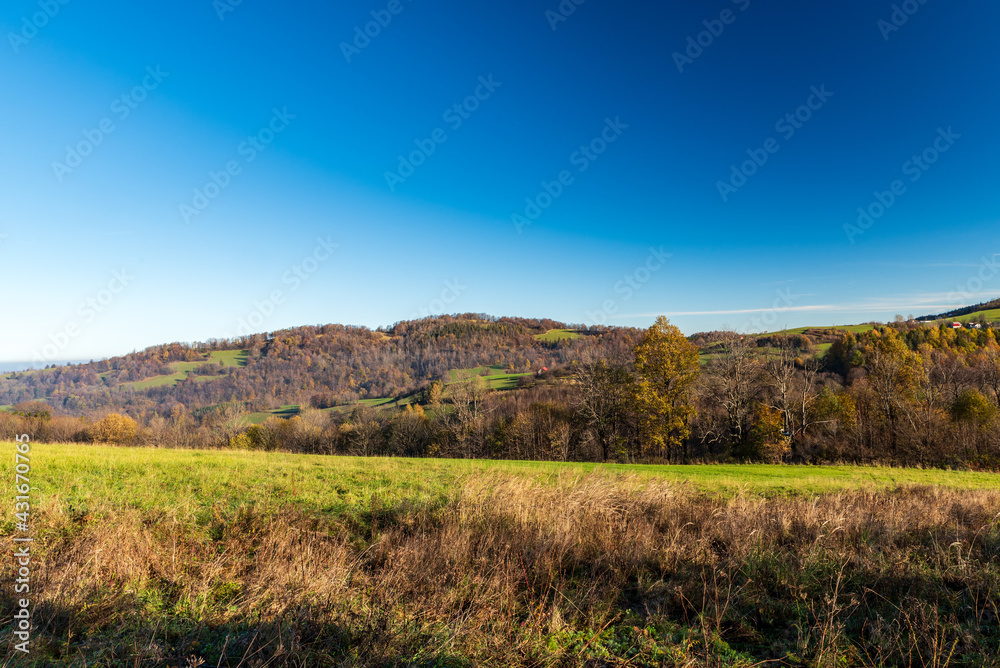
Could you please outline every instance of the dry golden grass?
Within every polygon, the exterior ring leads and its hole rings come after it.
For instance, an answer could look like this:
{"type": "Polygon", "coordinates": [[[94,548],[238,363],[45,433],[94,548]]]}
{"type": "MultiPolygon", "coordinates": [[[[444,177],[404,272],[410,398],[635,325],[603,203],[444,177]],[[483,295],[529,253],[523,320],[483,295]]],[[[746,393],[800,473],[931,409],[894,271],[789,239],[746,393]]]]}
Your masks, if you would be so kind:
{"type": "Polygon", "coordinates": [[[227,513],[217,509],[207,524],[180,513],[107,508],[80,516],[53,498],[37,514],[40,560],[35,566],[35,648],[28,662],[8,651],[8,664],[47,666],[268,666],[698,666],[804,665],[817,666],[997,666],[1000,649],[1000,492],[910,488],[889,492],[854,492],[811,497],[765,499],[747,493],[725,498],[706,495],[686,486],[627,475],[593,474],[552,484],[499,473],[473,475],[448,503],[373,502],[360,519],[346,516],[324,520],[295,509],[279,512],[246,506],[227,513]]]}

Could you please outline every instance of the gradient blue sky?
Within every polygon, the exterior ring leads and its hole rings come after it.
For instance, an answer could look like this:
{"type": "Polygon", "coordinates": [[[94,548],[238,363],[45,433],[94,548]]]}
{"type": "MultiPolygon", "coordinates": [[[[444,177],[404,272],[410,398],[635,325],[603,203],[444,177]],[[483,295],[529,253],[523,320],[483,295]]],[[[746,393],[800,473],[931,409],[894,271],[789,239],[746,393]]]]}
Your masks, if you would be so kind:
{"type": "Polygon", "coordinates": [[[115,355],[162,342],[232,337],[245,325],[260,331],[333,321],[375,327],[429,312],[472,312],[557,318],[569,322],[646,325],[662,312],[688,333],[727,326],[738,329],[847,323],[932,312],[1000,295],[1000,274],[990,263],[998,251],[1000,53],[995,37],[1000,5],[986,0],[958,4],[928,0],[895,31],[878,27],[893,16],[892,2],[584,2],[553,30],[546,11],[558,11],[559,2],[399,0],[400,13],[347,62],[342,45],[390,2],[243,2],[219,16],[224,0],[163,3],[51,1],[48,18],[37,1],[9,0],[2,8],[0,149],[2,318],[0,360],[75,359],[115,355]],[[391,189],[384,175],[439,127],[447,137],[412,175],[391,189]],[[724,202],[717,183],[773,137],[779,149],[724,202]],[[862,234],[850,238],[843,228],[898,178],[907,190],[862,234]],[[565,169],[574,180],[531,224],[517,229],[511,218],[565,169]],[[179,208],[232,160],[241,171],[188,223],[179,208]],[[949,128],[960,137],[913,183],[903,166],[949,128]],[[58,178],[54,165],[106,119],[115,126],[77,167],[58,178]],[[600,136],[608,117],[629,126],[583,172],[573,152],[600,136]],[[443,114],[491,76],[499,85],[456,130],[443,114]],[[789,139],[774,124],[807,102],[813,86],[833,93],[789,139]],[[673,58],[726,10],[731,21],[680,73],[673,58]],[[251,162],[240,144],[269,125],[275,108],[295,116],[251,162]],[[158,67],[167,75],[122,119],[122,99],[158,67]],[[321,248],[317,239],[339,245],[326,261],[301,264],[321,248]],[[651,247],[671,255],[658,270],[646,272],[651,247]],[[124,269],[127,285],[111,283],[124,269]]]}

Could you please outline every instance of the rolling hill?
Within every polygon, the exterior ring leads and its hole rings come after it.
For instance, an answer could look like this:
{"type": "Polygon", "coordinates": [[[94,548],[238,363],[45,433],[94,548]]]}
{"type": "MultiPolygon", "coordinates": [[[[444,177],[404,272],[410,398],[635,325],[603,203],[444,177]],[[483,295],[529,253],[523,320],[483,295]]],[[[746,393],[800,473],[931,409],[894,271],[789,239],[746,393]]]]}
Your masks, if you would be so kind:
{"type": "MultiPolygon", "coordinates": [[[[53,412],[80,416],[120,409],[135,414],[169,414],[176,404],[193,411],[232,401],[244,403],[254,423],[271,416],[291,417],[307,406],[338,412],[360,404],[382,408],[405,408],[436,379],[447,386],[480,374],[490,390],[515,390],[519,379],[549,369],[570,365],[588,348],[606,351],[626,345],[640,333],[640,329],[574,326],[548,319],[498,318],[481,314],[463,314],[404,321],[376,330],[340,325],[296,328],[234,339],[191,344],[171,343],[107,360],[0,375],[0,408],[31,402],[45,402],[53,412]]],[[[791,337],[806,357],[821,358],[844,333],[858,334],[873,329],[874,323],[831,327],[805,327],[753,335],[759,347],[770,348],[779,337],[791,337]]],[[[1000,299],[942,314],[949,320],[1000,322],[1000,299]]],[[[704,365],[719,357],[722,332],[691,334],[704,365]]],[[[941,316],[926,316],[916,319],[926,327],[941,316]]]]}
{"type": "Polygon", "coordinates": [[[192,411],[226,402],[242,402],[258,421],[272,415],[287,417],[304,405],[327,409],[361,404],[398,407],[437,379],[449,384],[481,374],[490,390],[514,390],[520,377],[569,363],[588,347],[605,348],[621,345],[638,330],[597,328],[590,330],[547,319],[497,318],[476,313],[407,321],[379,330],[340,325],[303,327],[208,343],[171,343],[106,360],[0,375],[0,406],[44,401],[53,412],[73,415],[122,410],[134,414],[169,414],[177,403],[192,411]]]}

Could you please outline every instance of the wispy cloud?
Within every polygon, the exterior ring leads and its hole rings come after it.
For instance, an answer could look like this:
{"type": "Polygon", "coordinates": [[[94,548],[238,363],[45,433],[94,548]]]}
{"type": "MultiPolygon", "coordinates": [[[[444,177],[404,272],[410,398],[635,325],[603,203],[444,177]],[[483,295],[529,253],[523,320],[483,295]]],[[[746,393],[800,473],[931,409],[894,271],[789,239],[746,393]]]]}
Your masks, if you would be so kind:
{"type": "Polygon", "coordinates": [[[891,262],[886,262],[864,263],[872,266],[883,267],[908,268],[974,268],[982,266],[983,260],[1000,257],[1000,253],[985,254],[980,262],[956,261],[928,262],[919,263],[891,262]]]}
{"type": "MultiPolygon", "coordinates": [[[[859,303],[795,305],[775,309],[773,305],[756,308],[744,308],[686,311],[672,311],[624,314],[618,314],[612,317],[616,319],[641,318],[655,317],[660,315],[671,316],[689,316],[751,314],[776,310],[782,313],[791,312],[835,313],[895,313],[917,309],[929,311],[954,309],[963,305],[948,300],[950,293],[940,292],[882,298],[859,303]]],[[[975,293],[968,295],[974,301],[997,297],[997,291],[975,293]]]]}
{"type": "Polygon", "coordinates": [[[942,262],[940,263],[878,263],[874,266],[884,267],[907,268],[953,268],[957,267],[962,268],[978,267],[981,263],[959,262],[942,262]]]}
{"type": "MultiPolygon", "coordinates": [[[[662,313],[648,313],[622,314],[614,317],[618,318],[654,317],[659,315],[676,316],[707,315],[719,315],[759,313],[774,310],[774,307],[763,307],[761,308],[690,311],[673,311],[662,313]]],[[[802,306],[792,306],[779,309],[783,312],[804,311],[817,311],[832,310],[832,305],[806,305],[802,306]]]]}

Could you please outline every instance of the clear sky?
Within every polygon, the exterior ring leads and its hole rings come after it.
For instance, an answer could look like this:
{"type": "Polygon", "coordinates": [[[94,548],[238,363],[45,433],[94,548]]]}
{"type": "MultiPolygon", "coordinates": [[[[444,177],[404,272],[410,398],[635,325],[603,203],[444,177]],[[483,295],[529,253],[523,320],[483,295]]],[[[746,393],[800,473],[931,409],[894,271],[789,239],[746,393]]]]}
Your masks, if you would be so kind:
{"type": "Polygon", "coordinates": [[[646,326],[661,312],[687,332],[848,323],[939,311],[999,295],[997,222],[1000,217],[1000,49],[995,42],[1000,6],[992,0],[963,2],[770,2],[755,0],[684,2],[380,0],[330,3],[189,0],[154,4],[100,0],[7,0],[0,11],[0,134],[0,246],[2,290],[0,360],[81,359],[119,354],[162,342],[202,340],[296,325],[340,322],[374,327],[429,313],[476,312],[646,326]]]}

